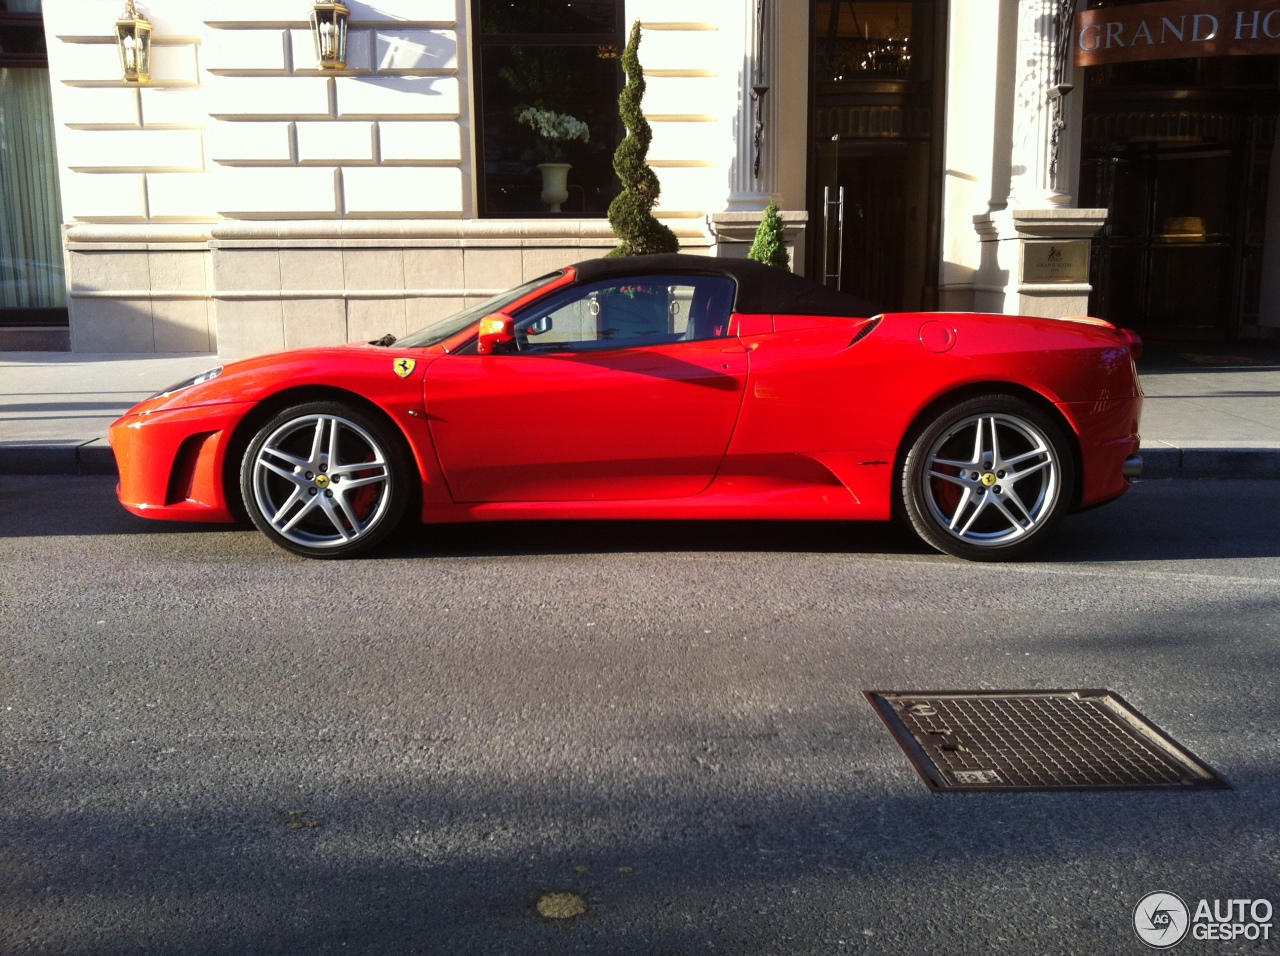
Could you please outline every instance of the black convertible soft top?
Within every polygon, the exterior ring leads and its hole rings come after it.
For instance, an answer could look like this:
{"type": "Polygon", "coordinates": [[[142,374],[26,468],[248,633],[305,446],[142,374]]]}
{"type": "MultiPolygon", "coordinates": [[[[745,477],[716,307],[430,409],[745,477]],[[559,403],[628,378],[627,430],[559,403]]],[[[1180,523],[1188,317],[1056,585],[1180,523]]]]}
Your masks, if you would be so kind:
{"type": "Polygon", "coordinates": [[[797,314],[858,317],[871,317],[884,311],[868,301],[815,283],[791,272],[746,259],[700,256],[681,254],[655,255],[593,259],[574,264],[578,283],[593,282],[610,278],[654,274],[694,274],[727,276],[735,280],[737,288],[734,311],[744,314],[797,314]]]}

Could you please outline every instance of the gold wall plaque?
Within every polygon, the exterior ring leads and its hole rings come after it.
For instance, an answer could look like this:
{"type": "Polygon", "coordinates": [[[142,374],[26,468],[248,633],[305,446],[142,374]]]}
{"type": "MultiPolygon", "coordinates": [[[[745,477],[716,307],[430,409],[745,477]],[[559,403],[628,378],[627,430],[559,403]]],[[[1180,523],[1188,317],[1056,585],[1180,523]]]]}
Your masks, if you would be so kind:
{"type": "Polygon", "coordinates": [[[1028,283],[1087,283],[1089,279],[1090,253],[1090,240],[1086,239],[1068,240],[1027,240],[1022,243],[1021,270],[1021,281],[1028,283]]]}

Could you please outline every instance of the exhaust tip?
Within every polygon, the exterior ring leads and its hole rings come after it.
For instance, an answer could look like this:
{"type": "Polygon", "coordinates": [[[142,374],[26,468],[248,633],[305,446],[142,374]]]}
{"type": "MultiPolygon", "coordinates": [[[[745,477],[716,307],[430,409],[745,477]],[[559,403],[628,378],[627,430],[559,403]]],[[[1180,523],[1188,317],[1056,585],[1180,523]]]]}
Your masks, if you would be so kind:
{"type": "Polygon", "coordinates": [[[1131,481],[1140,477],[1143,469],[1143,460],[1141,456],[1136,454],[1129,457],[1124,461],[1122,472],[1124,478],[1131,481]]]}

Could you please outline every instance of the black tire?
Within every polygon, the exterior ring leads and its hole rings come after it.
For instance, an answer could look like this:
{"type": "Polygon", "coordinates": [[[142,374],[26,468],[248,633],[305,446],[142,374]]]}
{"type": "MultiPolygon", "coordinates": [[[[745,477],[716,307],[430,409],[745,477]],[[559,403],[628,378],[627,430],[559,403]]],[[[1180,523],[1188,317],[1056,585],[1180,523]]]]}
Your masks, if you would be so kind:
{"type": "Polygon", "coordinates": [[[305,403],[281,411],[258,430],[243,456],[240,472],[241,495],[252,523],[276,544],[294,553],[315,558],[347,558],[377,547],[398,527],[410,499],[413,473],[403,441],[385,421],[351,406],[334,400],[305,403]]]}
{"type": "Polygon", "coordinates": [[[915,439],[902,465],[900,488],[902,511],[922,540],[941,551],[970,560],[994,561],[1015,558],[1040,543],[1067,510],[1072,498],[1075,470],[1072,449],[1057,421],[1035,406],[1014,396],[993,394],[964,401],[940,413],[915,439]]]}

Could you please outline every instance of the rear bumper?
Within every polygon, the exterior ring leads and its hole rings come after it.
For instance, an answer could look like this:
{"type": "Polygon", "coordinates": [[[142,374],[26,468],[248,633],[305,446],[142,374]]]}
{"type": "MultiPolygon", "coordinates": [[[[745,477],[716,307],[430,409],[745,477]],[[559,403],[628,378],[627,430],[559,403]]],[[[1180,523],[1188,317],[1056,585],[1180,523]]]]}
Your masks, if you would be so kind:
{"type": "Polygon", "coordinates": [[[1080,487],[1078,491],[1078,506],[1084,508],[1115,498],[1127,491],[1141,469],[1139,424],[1143,399],[1139,394],[1129,398],[1076,403],[1065,403],[1058,406],[1071,424],[1079,442],[1081,457],[1080,487]]]}

